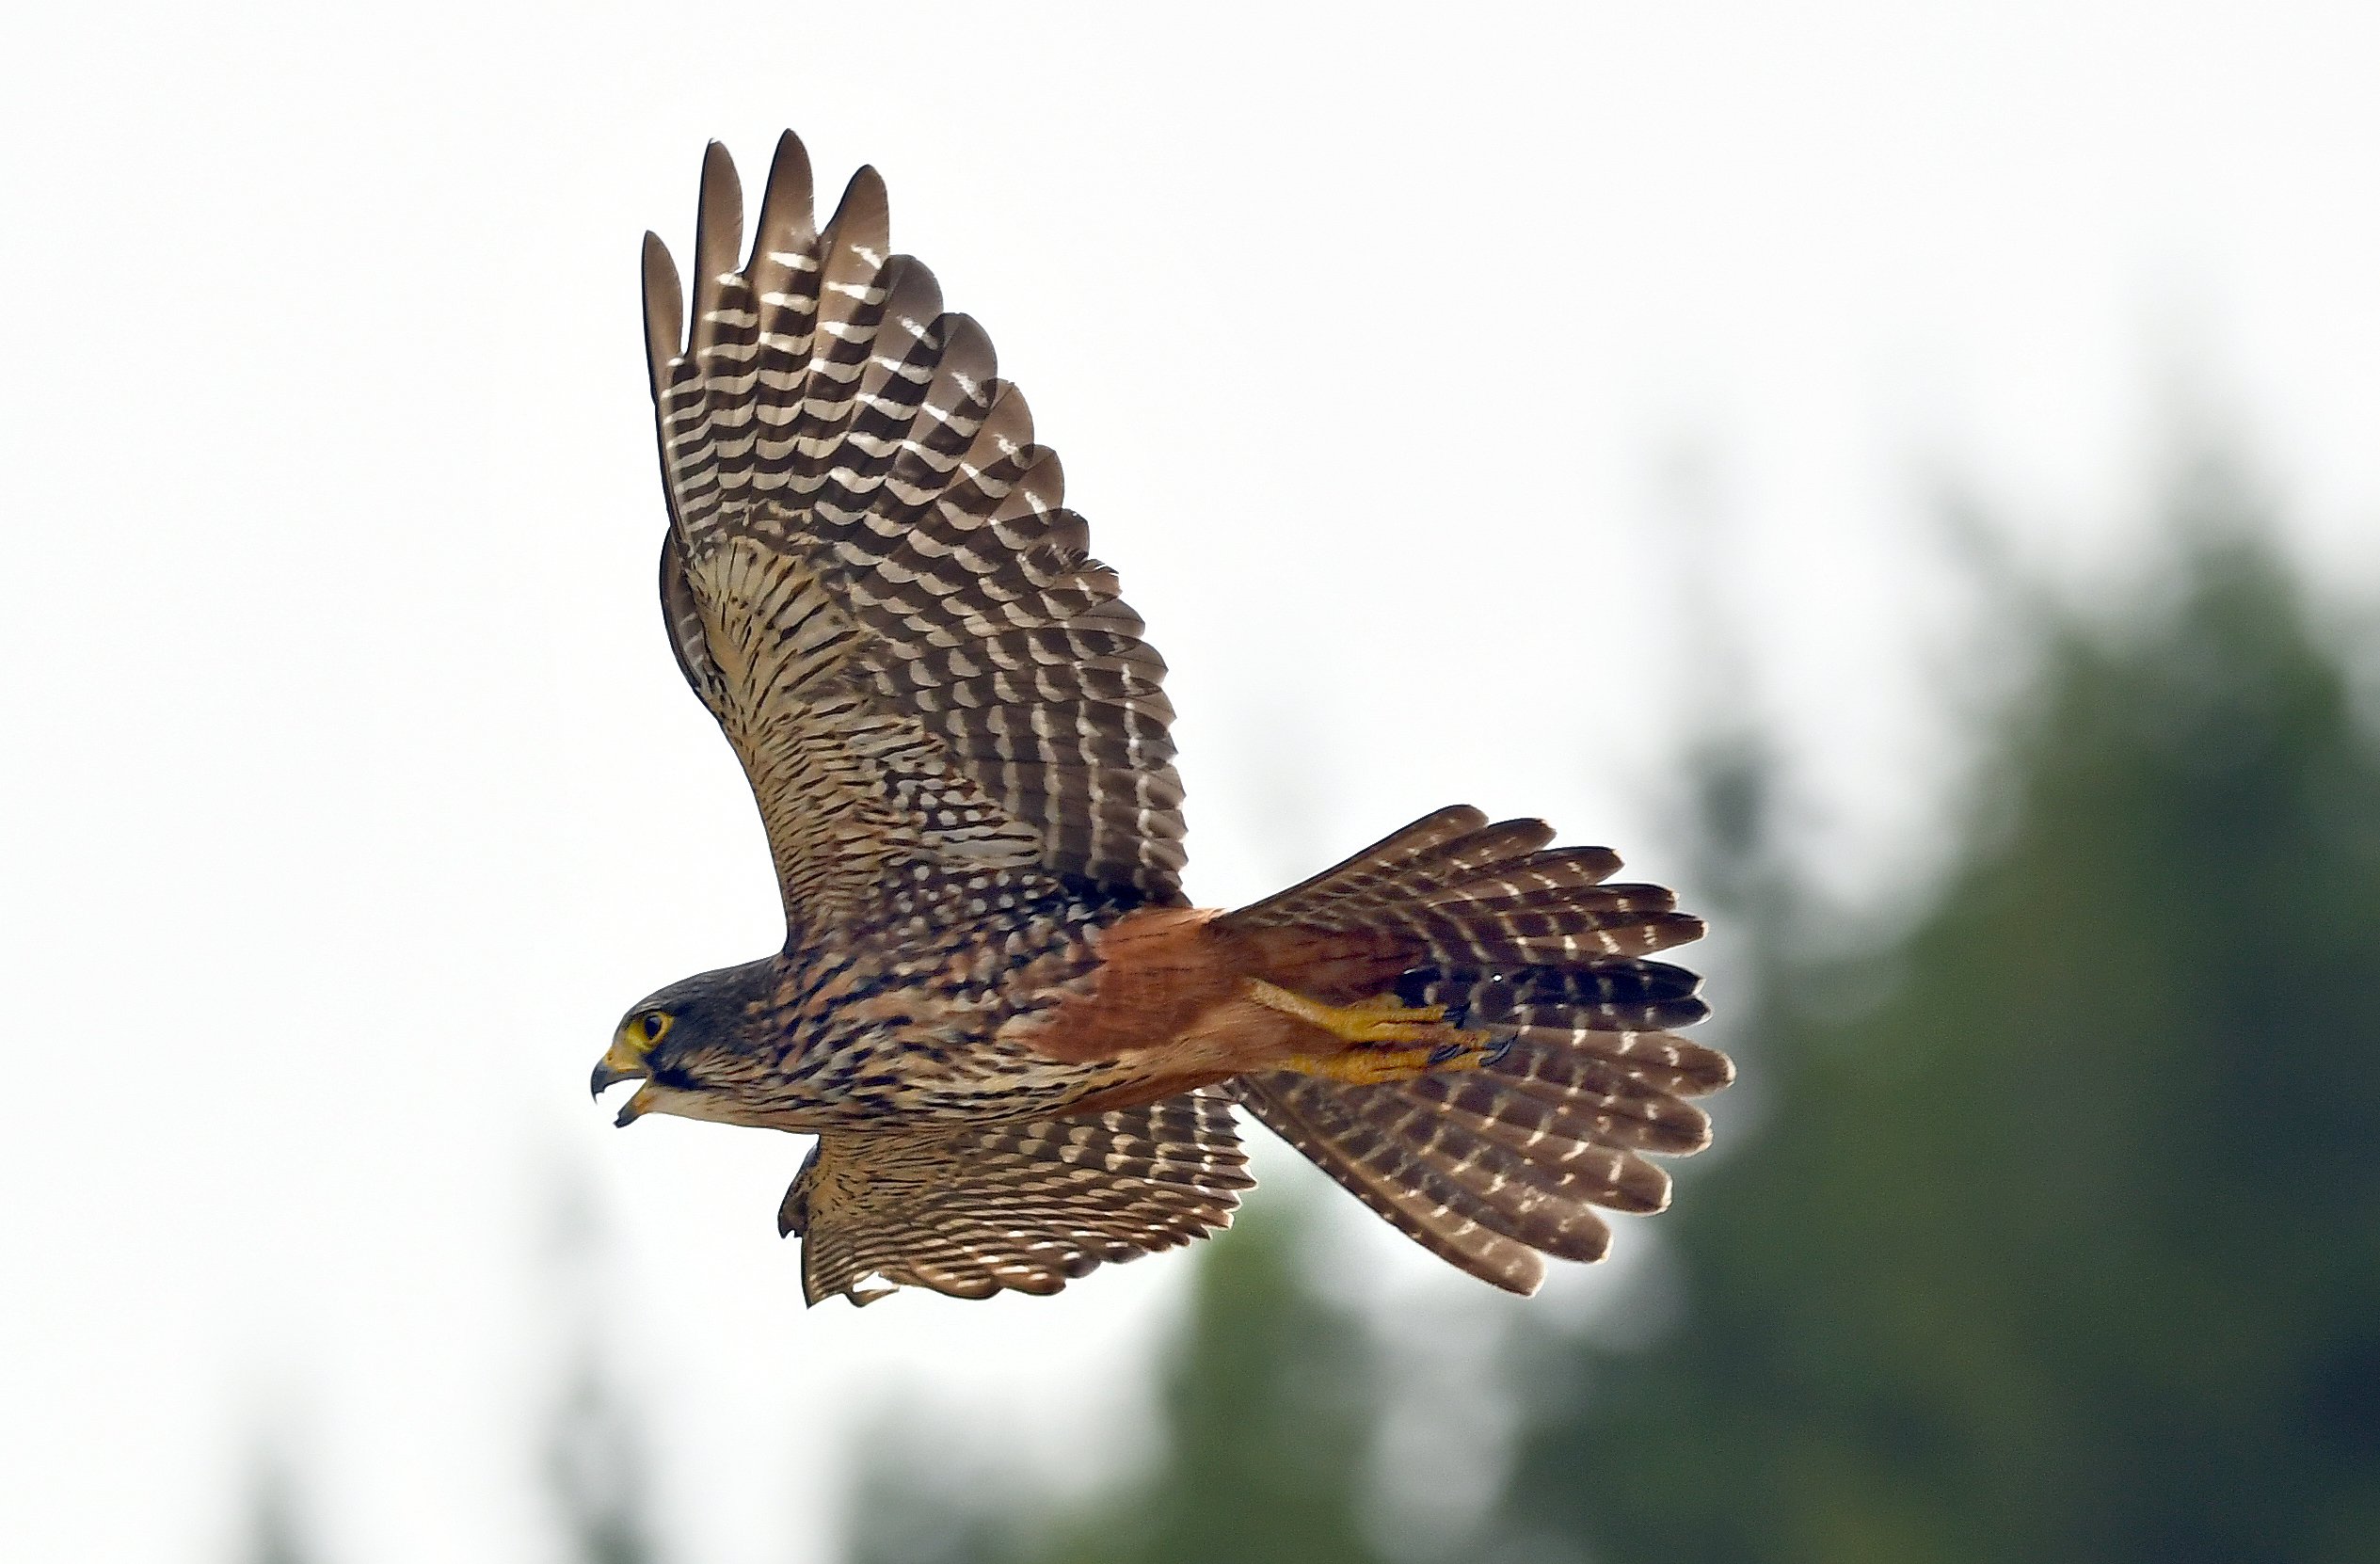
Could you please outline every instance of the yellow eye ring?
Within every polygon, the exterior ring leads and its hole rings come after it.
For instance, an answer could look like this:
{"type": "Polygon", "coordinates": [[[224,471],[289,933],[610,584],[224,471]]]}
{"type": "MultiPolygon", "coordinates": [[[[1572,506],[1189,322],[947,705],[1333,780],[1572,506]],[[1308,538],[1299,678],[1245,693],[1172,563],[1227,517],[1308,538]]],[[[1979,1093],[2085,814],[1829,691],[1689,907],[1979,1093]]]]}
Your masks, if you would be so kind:
{"type": "Polygon", "coordinates": [[[670,1028],[673,1018],[667,1013],[647,1012],[632,1024],[639,1039],[647,1047],[657,1043],[670,1028]]]}

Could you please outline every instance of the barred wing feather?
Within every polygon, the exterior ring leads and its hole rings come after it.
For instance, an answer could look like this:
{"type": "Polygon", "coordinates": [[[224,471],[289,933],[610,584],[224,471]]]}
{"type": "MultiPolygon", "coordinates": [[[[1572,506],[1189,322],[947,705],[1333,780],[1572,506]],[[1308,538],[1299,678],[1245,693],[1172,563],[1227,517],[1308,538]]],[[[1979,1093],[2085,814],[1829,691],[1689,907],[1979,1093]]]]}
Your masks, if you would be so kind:
{"type": "Polygon", "coordinates": [[[648,356],[671,521],[662,558],[663,610],[681,670],[727,731],[758,796],[790,916],[862,909],[907,865],[1071,875],[1178,905],[1183,828],[1161,662],[1108,568],[1086,555],[1087,528],[1062,503],[1062,472],[973,320],[944,311],[932,272],[890,248],[883,182],[863,168],[823,231],[814,225],[807,153],[789,133],[771,170],[749,262],[742,262],[743,200],[732,163],[715,143],[706,154],[690,313],[667,248],[648,234],[645,263],[648,356]]]}
{"type": "Polygon", "coordinates": [[[1227,1093],[1212,1088],[1129,1109],[1052,1122],[822,1137],[789,1190],[779,1215],[782,1231],[802,1236],[805,1291],[810,1303],[840,1293],[862,1304],[899,1285],[921,1286],[960,1298],[984,1298],[1001,1290],[1051,1294],[1095,1267],[1185,1244],[1229,1224],[1241,1189],[1251,1187],[1227,1093]]]}

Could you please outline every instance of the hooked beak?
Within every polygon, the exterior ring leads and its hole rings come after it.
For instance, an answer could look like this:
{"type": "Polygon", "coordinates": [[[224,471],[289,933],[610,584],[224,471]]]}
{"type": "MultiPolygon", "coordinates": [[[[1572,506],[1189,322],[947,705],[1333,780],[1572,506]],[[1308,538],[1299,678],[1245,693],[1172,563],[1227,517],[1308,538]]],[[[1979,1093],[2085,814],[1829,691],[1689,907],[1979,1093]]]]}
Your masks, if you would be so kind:
{"type": "MultiPolygon", "coordinates": [[[[616,1037],[590,1076],[591,1096],[598,1098],[609,1088],[624,1080],[649,1077],[649,1068],[642,1053],[631,1048],[624,1037],[616,1037]]],[[[637,1091],[622,1108],[615,1121],[616,1125],[625,1126],[651,1108],[652,1089],[648,1083],[637,1091]]]]}

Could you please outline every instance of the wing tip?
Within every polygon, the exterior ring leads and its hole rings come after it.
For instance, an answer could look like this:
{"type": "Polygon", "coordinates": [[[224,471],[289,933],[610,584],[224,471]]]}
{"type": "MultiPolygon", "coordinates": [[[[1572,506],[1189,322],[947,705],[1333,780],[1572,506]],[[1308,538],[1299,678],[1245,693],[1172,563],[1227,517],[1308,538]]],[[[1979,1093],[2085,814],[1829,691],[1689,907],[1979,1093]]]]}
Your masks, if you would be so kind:
{"type": "Polygon", "coordinates": [[[641,261],[641,278],[648,370],[653,395],[658,402],[666,385],[672,363],[680,356],[684,340],[684,297],[680,278],[667,246],[658,233],[648,229],[644,237],[641,261]]]}
{"type": "Polygon", "coordinates": [[[871,253],[869,257],[880,263],[889,244],[889,199],[885,179],[872,165],[862,164],[847,183],[828,226],[841,246],[850,246],[871,253]]]}
{"type": "Polygon", "coordinates": [[[756,261],[770,250],[805,250],[815,237],[813,169],[806,145],[791,128],[781,132],[771,162],[755,234],[756,261]]]}
{"type": "MultiPolygon", "coordinates": [[[[720,235],[728,235],[729,260],[741,240],[743,226],[742,183],[731,153],[722,141],[714,139],[706,144],[701,175],[697,219],[698,234],[706,246],[717,243],[720,235]]],[[[723,266],[705,270],[727,270],[732,267],[723,266]]]]}

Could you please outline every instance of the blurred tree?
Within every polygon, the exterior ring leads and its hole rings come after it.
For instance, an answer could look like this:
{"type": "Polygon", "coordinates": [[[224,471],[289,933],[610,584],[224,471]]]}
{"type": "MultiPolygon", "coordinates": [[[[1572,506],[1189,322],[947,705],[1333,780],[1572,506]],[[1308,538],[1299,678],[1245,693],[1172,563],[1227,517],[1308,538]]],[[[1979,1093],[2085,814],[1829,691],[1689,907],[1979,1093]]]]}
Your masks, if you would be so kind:
{"type": "Polygon", "coordinates": [[[1083,1506],[1050,1507],[980,1480],[967,1489],[931,1476],[953,1465],[901,1442],[878,1440],[868,1450],[852,1512],[850,1557],[857,1564],[1371,1564],[1378,1558],[1361,1524],[1377,1380],[1362,1324],[1310,1289],[1305,1222],[1291,1202],[1269,1195],[1252,1204],[1231,1234],[1200,1252],[1189,1317],[1163,1354],[1159,1437],[1151,1465],[1083,1506]]]}
{"type": "MultiPolygon", "coordinates": [[[[1534,1554],[1633,1561],[2370,1560],[2380,1556],[2380,742],[2357,726],[2345,671],[2232,490],[2204,480],[2182,502],[2186,551],[2169,592],[2116,630],[2037,608],[2035,678],[1998,734],[1973,821],[1940,891],[1863,959],[1822,966],[1775,940],[1763,962],[1760,1137],[1717,1162],[1663,1223],[1686,1300],[1678,1328],[1635,1353],[1541,1339],[1542,1382],[1574,1386],[1524,1435],[1506,1508],[1534,1554]]],[[[1757,797],[1722,774],[1717,802],[1757,797]]]]}
{"type": "Polygon", "coordinates": [[[1162,1400],[1164,1459],[1128,1509],[1139,1535],[1127,1552],[1078,1552],[1078,1556],[1157,1564],[1366,1564],[1374,1557],[1359,1524],[1372,1413],[1367,1343],[1360,1323],[1310,1291],[1303,1213],[1277,1196],[1255,1205],[1228,1239],[1206,1249],[1193,1282],[1193,1302],[1183,1334],[1166,1357],[1162,1400]]]}
{"type": "Polygon", "coordinates": [[[655,1564],[665,1555],[658,1540],[649,1481],[650,1465],[634,1398],[607,1367],[603,1322],[621,1314],[601,1216],[588,1192],[591,1182],[562,1167],[552,1176],[542,1245],[546,1323],[563,1353],[543,1431],[544,1470],[567,1564],[655,1564]]]}
{"type": "Polygon", "coordinates": [[[1025,1540],[1032,1528],[1052,1524],[1053,1507],[983,1468],[982,1450],[938,1442],[925,1431],[934,1426],[923,1419],[918,1427],[902,1427],[881,1408],[859,1446],[856,1476],[844,1518],[842,1557],[846,1564],[1022,1564],[1044,1556],[1025,1540]]]}
{"type": "Polygon", "coordinates": [[[248,1480],[248,1499],[245,1536],[237,1556],[243,1564],[311,1564],[320,1556],[311,1544],[296,1487],[289,1463],[277,1446],[262,1450],[252,1460],[248,1480]]]}
{"type": "Polygon", "coordinates": [[[569,1564],[655,1564],[663,1556],[655,1539],[644,1451],[633,1416],[619,1392],[603,1375],[589,1343],[583,1346],[563,1392],[553,1404],[546,1438],[547,1475],[569,1564]]]}

